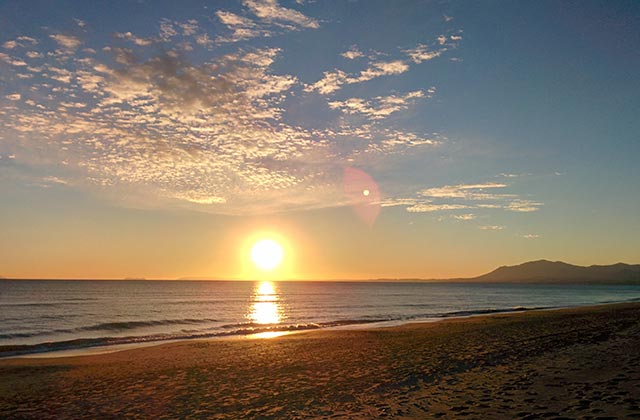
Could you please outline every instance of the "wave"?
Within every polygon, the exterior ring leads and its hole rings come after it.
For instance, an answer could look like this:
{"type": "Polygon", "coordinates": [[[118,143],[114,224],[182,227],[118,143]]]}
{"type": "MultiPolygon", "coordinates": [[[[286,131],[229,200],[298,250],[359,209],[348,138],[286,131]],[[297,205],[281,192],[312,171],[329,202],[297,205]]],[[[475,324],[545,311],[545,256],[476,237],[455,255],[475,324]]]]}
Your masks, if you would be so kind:
{"type": "MultiPolygon", "coordinates": [[[[345,326],[370,325],[374,324],[387,325],[391,322],[396,325],[423,320],[435,320],[449,318],[548,309],[555,308],[550,306],[545,307],[539,306],[532,307],[516,306],[507,308],[484,308],[435,313],[425,313],[408,316],[392,317],[372,317],[331,320],[332,321],[281,324],[260,324],[253,322],[242,322],[211,326],[206,326],[202,329],[184,329],[179,332],[157,334],[131,335],[122,337],[106,336],[94,338],[79,338],[66,340],[46,342],[30,345],[0,345],[0,357],[9,357],[37,353],[105,346],[175,340],[202,339],[249,335],[268,332],[289,332],[330,328],[345,326]]],[[[137,321],[109,322],[69,329],[49,331],[38,333],[26,333],[0,334],[0,338],[29,338],[39,335],[51,335],[63,333],[75,333],[125,331],[148,326],[179,325],[196,325],[221,321],[210,318],[196,319],[192,318],[174,319],[137,321]]]]}
{"type": "Polygon", "coordinates": [[[363,324],[387,321],[387,319],[376,319],[374,320],[339,320],[322,323],[288,324],[266,324],[246,323],[230,324],[227,330],[221,331],[184,334],[185,333],[157,334],[143,335],[139,336],[84,338],[47,342],[31,345],[0,345],[0,357],[9,357],[30,354],[56,351],[80,349],[93,347],[152,342],[159,342],[173,340],[203,339],[221,337],[249,335],[267,332],[292,332],[358,324],[363,324]]]}
{"type": "Polygon", "coordinates": [[[157,320],[135,321],[129,321],[109,322],[73,328],[54,329],[50,330],[30,332],[6,333],[0,334],[0,339],[30,338],[34,337],[61,334],[66,334],[86,332],[111,331],[123,331],[146,327],[172,325],[191,325],[215,322],[220,322],[216,319],[210,318],[203,318],[199,319],[191,318],[185,318],[181,319],[167,319],[157,320]]]}
{"type": "Polygon", "coordinates": [[[184,324],[188,325],[212,322],[219,322],[218,320],[210,318],[194,319],[196,318],[185,318],[183,319],[169,319],[159,320],[137,321],[126,321],[102,323],[84,327],[77,328],[76,331],[100,331],[104,330],[119,331],[144,327],[170,325],[177,325],[184,324]]]}
{"type": "Polygon", "coordinates": [[[490,308],[471,310],[467,310],[448,312],[440,315],[437,317],[461,317],[477,315],[481,315],[499,313],[519,312],[535,310],[547,309],[551,309],[552,307],[545,306],[529,307],[519,306],[508,308],[490,308]]]}

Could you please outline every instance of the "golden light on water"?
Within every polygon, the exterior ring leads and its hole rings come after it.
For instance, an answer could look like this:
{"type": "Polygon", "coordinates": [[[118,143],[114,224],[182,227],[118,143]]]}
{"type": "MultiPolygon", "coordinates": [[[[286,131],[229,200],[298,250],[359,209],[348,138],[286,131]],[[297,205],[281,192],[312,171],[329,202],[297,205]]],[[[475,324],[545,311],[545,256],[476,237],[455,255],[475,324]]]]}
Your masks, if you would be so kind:
{"type": "Polygon", "coordinates": [[[255,289],[253,297],[253,300],[248,317],[251,321],[257,324],[276,324],[280,323],[281,317],[281,308],[278,302],[278,295],[272,282],[265,281],[258,284],[255,289]]]}

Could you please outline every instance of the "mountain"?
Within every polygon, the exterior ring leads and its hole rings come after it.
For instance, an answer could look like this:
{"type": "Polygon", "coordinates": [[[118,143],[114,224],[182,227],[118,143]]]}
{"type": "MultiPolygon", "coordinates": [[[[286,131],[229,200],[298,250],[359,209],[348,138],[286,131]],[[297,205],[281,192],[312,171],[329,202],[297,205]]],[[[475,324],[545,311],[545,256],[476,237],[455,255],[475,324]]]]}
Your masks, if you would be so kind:
{"type": "Polygon", "coordinates": [[[558,261],[554,262],[545,260],[539,260],[512,266],[502,266],[491,272],[468,280],[482,282],[546,283],[572,283],[635,284],[640,284],[640,265],[632,265],[621,263],[610,265],[577,266],[558,261]]]}

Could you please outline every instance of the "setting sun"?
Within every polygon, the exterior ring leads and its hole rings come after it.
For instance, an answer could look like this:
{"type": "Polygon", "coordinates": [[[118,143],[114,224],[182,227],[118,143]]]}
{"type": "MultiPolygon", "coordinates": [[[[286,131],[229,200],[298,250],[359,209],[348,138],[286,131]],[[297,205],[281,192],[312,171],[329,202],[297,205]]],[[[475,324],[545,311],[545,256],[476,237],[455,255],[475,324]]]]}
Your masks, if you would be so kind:
{"type": "Polygon", "coordinates": [[[253,262],[260,270],[267,271],[273,270],[281,264],[284,254],[282,246],[272,239],[262,239],[254,244],[251,249],[250,255],[253,262]]]}

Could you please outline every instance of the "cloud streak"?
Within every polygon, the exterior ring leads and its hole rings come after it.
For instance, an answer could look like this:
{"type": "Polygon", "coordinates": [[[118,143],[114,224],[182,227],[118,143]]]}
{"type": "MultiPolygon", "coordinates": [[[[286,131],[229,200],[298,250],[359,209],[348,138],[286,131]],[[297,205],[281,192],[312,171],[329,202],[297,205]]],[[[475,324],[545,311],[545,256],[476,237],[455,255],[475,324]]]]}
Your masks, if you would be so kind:
{"type": "Polygon", "coordinates": [[[371,62],[369,66],[358,74],[348,74],[341,70],[330,71],[323,73],[323,78],[312,84],[306,87],[306,91],[310,92],[315,91],[324,95],[332,93],[340,89],[343,85],[347,85],[369,81],[379,77],[385,76],[398,75],[403,73],[409,70],[409,65],[401,60],[371,62]]]}
{"type": "MultiPolygon", "coordinates": [[[[388,199],[382,202],[381,206],[404,206],[407,211],[415,213],[426,212],[435,212],[459,210],[499,210],[526,213],[538,211],[544,203],[522,198],[518,194],[502,192],[510,186],[504,183],[487,182],[487,183],[461,184],[427,188],[417,192],[414,197],[388,199]]],[[[459,220],[471,220],[470,213],[452,216],[459,220]]],[[[485,226],[480,229],[491,230],[499,230],[501,226],[485,226]]]]}
{"type": "Polygon", "coordinates": [[[318,21],[305,15],[298,11],[280,6],[276,0],[245,0],[243,3],[249,10],[259,18],[267,22],[293,25],[293,27],[316,29],[320,26],[318,21]]]}
{"type": "Polygon", "coordinates": [[[374,120],[383,119],[394,113],[407,109],[411,105],[419,99],[430,97],[435,92],[435,88],[431,88],[427,91],[419,90],[410,92],[404,95],[399,95],[379,96],[369,100],[361,98],[352,98],[342,101],[337,101],[327,102],[332,109],[337,109],[347,114],[356,115],[362,115],[374,120]]]}

